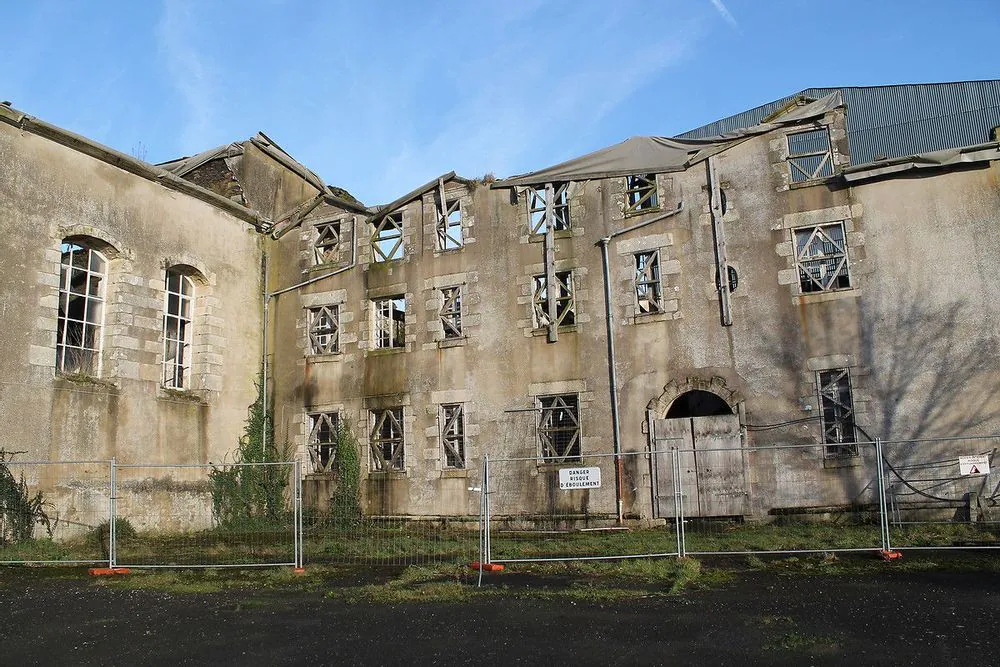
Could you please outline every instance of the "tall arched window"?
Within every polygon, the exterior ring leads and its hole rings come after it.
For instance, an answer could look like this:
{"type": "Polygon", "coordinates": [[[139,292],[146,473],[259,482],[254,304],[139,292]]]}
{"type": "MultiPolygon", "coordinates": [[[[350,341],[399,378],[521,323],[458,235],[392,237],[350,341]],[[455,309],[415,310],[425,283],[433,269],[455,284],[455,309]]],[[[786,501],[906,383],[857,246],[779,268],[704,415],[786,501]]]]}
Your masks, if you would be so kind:
{"type": "Polygon", "coordinates": [[[179,389],[186,389],[191,387],[191,351],[194,284],[191,278],[175,269],[167,269],[165,283],[166,299],[163,326],[164,351],[163,358],[163,387],[179,389]]]}
{"type": "Polygon", "coordinates": [[[104,316],[105,290],[107,262],[102,254],[78,241],[66,239],[61,243],[61,260],[56,353],[56,371],[64,373],[79,373],[96,376],[100,374],[100,357],[104,316]]]}

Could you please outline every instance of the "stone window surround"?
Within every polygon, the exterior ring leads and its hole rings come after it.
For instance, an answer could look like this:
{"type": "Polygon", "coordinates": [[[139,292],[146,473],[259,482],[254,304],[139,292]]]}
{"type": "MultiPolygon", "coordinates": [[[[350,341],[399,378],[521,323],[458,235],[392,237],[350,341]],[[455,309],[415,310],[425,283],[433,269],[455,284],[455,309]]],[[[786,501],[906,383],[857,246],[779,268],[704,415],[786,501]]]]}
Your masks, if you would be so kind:
{"type": "Polygon", "coordinates": [[[313,363],[332,361],[350,361],[354,360],[354,354],[347,352],[348,346],[358,342],[358,335],[349,329],[348,325],[354,321],[355,313],[347,310],[348,301],[346,288],[321,292],[308,293],[300,295],[300,302],[302,306],[301,316],[297,319],[296,326],[300,332],[297,336],[298,340],[298,346],[302,351],[303,356],[308,362],[313,363]],[[339,339],[337,352],[325,354],[310,354],[309,323],[309,310],[322,306],[336,306],[338,313],[338,333],[339,339]]]}
{"type": "Polygon", "coordinates": [[[783,240],[775,245],[775,251],[777,255],[786,259],[786,268],[778,271],[777,281],[779,285],[788,286],[791,299],[796,304],[811,303],[846,298],[858,298],[861,292],[856,279],[858,273],[856,264],[851,266],[851,287],[840,290],[802,294],[799,290],[799,275],[795,260],[795,251],[794,230],[806,227],[813,227],[831,223],[842,222],[844,226],[845,240],[850,263],[852,255],[857,256],[865,245],[865,236],[858,228],[857,220],[862,214],[861,204],[853,204],[788,214],[783,216],[771,227],[771,231],[782,232],[783,240]]]}
{"type": "Polygon", "coordinates": [[[682,273],[681,262],[676,259],[669,259],[669,248],[674,244],[673,233],[667,232],[618,240],[614,242],[615,253],[619,258],[612,268],[613,272],[612,281],[628,288],[627,295],[622,288],[617,302],[625,304],[625,312],[622,321],[630,325],[634,325],[678,319],[682,318],[678,293],[679,285],[671,286],[668,282],[668,276],[676,276],[682,273]],[[657,251],[659,255],[662,311],[653,313],[639,313],[635,285],[635,256],[640,253],[657,251]]]}

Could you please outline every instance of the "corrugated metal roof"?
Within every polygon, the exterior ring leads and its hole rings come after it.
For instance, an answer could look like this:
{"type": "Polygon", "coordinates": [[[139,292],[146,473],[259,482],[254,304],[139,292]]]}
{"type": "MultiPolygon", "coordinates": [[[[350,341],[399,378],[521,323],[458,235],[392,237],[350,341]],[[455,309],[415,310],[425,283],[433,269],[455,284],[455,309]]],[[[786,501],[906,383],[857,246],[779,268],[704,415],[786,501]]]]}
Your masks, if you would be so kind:
{"type": "Polygon", "coordinates": [[[703,138],[752,126],[784,108],[800,97],[817,98],[839,90],[847,108],[847,133],[853,164],[863,164],[880,159],[903,157],[938,150],[979,144],[991,141],[993,128],[1000,126],[1000,79],[964,82],[863,87],[811,88],[714,122],[682,134],[681,138],[703,138]]]}

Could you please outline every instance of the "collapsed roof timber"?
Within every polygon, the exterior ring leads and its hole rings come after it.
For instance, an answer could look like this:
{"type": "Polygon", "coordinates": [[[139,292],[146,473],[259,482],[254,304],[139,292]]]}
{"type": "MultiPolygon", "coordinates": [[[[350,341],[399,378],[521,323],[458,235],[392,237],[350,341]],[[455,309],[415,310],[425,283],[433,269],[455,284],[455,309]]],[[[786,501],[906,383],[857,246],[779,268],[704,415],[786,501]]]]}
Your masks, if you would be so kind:
{"type": "MultiPolygon", "coordinates": [[[[367,447],[360,463],[363,511],[375,515],[476,516],[482,455],[518,461],[516,488],[495,511],[514,515],[557,514],[571,522],[650,520],[673,513],[669,460],[635,455],[674,446],[711,453],[712,466],[691,464],[688,515],[763,517],[811,508],[860,506],[874,499],[869,439],[924,440],[919,456],[955,457],[1000,430],[998,337],[1000,174],[1000,80],[951,84],[807,90],[672,138],[639,136],[557,165],[488,183],[445,173],[383,206],[366,206],[298,162],[264,134],[155,167],[10,109],[0,106],[3,231],[22,242],[4,251],[2,300],[12,341],[0,363],[15,390],[3,392],[3,427],[15,446],[40,458],[222,461],[239,431],[262,359],[279,442],[288,442],[308,470],[309,501],[323,509],[337,476],[335,433],[349,426],[367,447]],[[586,489],[560,489],[559,469],[597,466],[612,484],[586,489]]],[[[961,496],[960,480],[948,480],[951,495],[961,496]]]]}

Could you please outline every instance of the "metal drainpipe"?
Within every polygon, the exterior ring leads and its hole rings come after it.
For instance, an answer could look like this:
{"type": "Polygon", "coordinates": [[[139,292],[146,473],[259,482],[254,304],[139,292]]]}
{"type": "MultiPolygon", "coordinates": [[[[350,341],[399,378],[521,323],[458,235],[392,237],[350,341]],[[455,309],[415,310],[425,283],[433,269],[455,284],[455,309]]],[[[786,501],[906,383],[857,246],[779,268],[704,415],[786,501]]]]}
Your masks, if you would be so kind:
{"type": "Polygon", "coordinates": [[[262,258],[263,270],[263,301],[262,350],[263,357],[262,368],[262,385],[261,389],[263,397],[264,423],[264,428],[262,434],[262,461],[266,460],[267,434],[267,417],[268,395],[267,387],[268,371],[268,319],[270,295],[268,291],[268,266],[266,250],[262,258]]]}
{"type": "Polygon", "coordinates": [[[610,391],[611,399],[611,408],[613,431],[613,447],[615,466],[615,478],[617,505],[617,520],[619,525],[623,523],[623,500],[620,425],[616,363],[613,323],[613,314],[609,267],[608,246],[611,236],[600,239],[602,257],[604,290],[606,313],[607,339],[610,391]]]}

